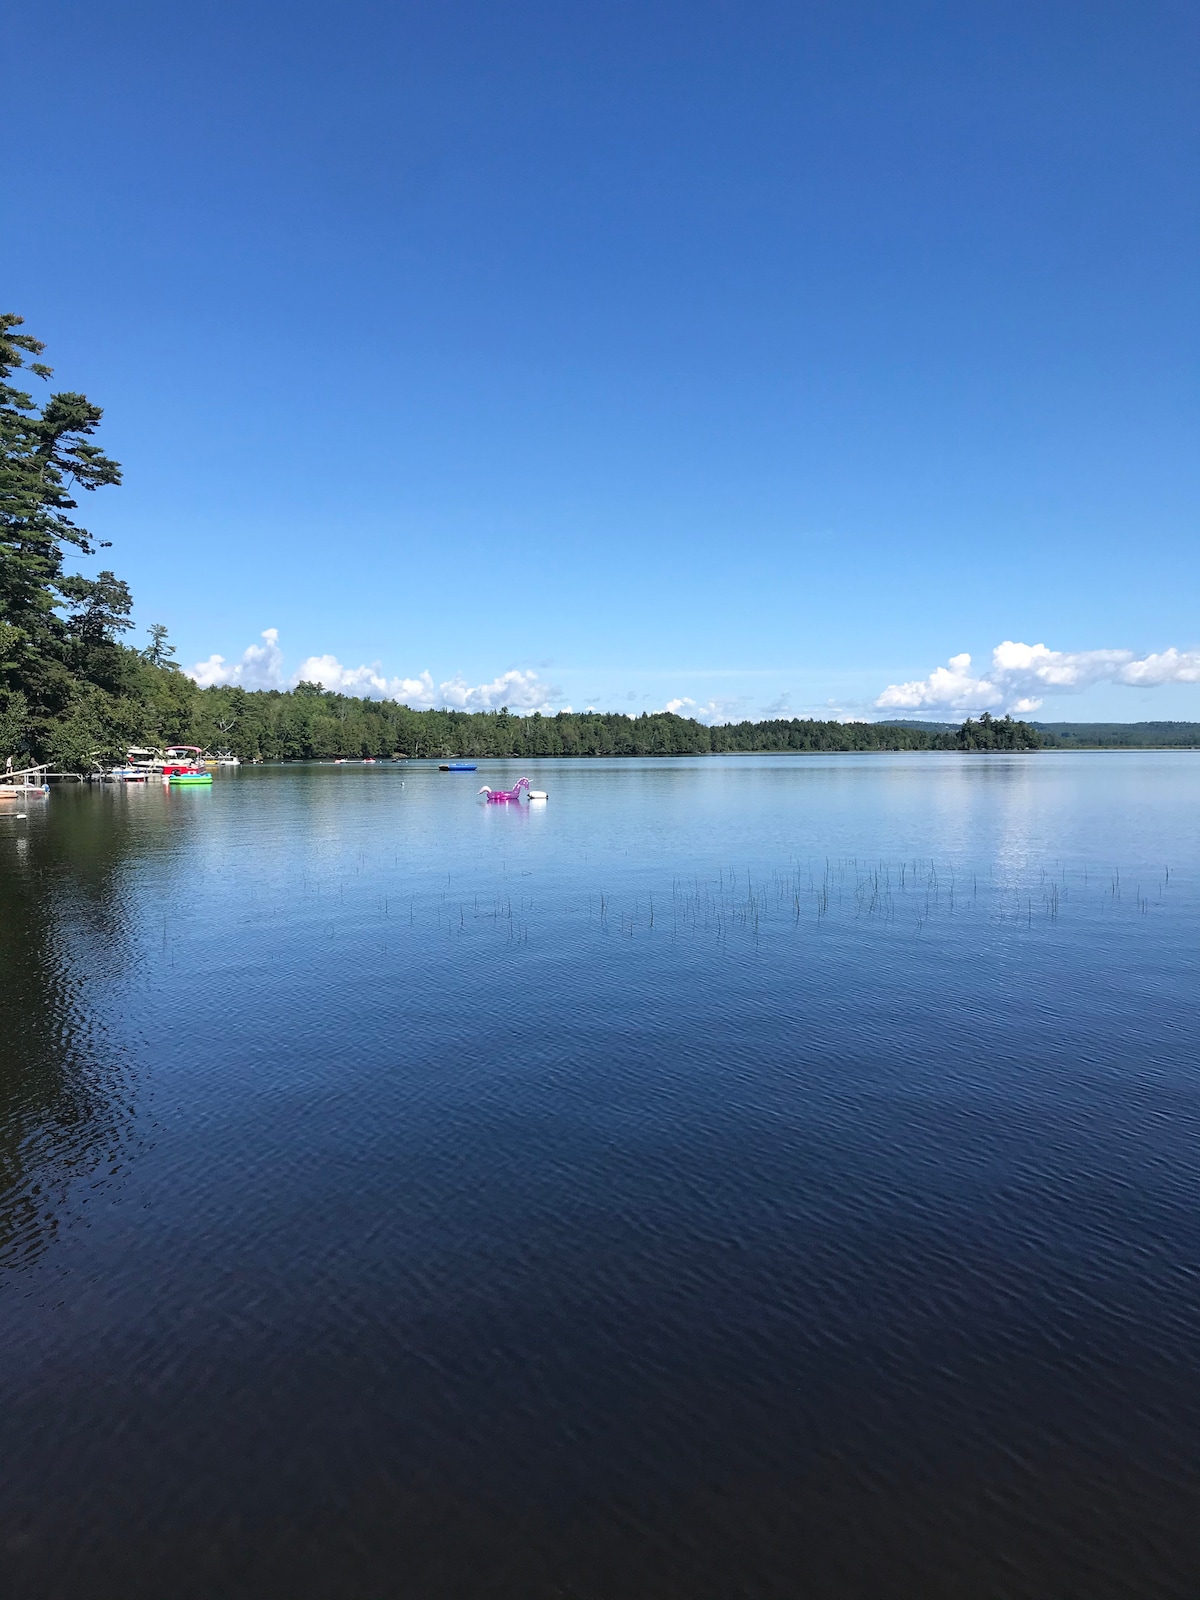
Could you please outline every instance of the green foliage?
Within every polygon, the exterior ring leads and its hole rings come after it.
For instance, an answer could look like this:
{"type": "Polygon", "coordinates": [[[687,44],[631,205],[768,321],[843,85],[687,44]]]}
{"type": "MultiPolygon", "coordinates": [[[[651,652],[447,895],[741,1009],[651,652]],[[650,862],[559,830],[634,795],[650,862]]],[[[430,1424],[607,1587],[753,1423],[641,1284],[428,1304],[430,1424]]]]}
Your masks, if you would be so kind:
{"type": "MultiPolygon", "coordinates": [[[[120,466],[89,441],[102,416],[102,410],[74,391],[51,394],[39,410],[30,394],[11,381],[44,346],[22,329],[21,317],[0,314],[0,726],[12,752],[61,752],[70,765],[78,765],[89,740],[105,748],[100,725],[119,729],[129,721],[128,709],[110,708],[98,697],[125,699],[122,652],[115,639],[127,626],[132,601],[127,586],[108,570],[91,579],[63,573],[67,549],[90,555],[99,546],[70,514],[78,508],[74,494],[120,483],[120,466]]],[[[41,382],[49,379],[53,370],[34,359],[26,369],[41,382]]]]}
{"type": "Polygon", "coordinates": [[[396,702],[363,700],[324,690],[319,684],[302,683],[292,691],[246,691],[236,686],[201,689],[177,670],[150,667],[142,658],[146,715],[137,743],[185,742],[233,751],[245,760],[284,761],[401,754],[416,758],[495,758],[669,756],[734,752],[1025,749],[1037,747],[1037,733],[1025,724],[986,718],[947,733],[901,725],[827,722],[797,719],[709,727],[664,711],[632,718],[619,713],[566,713],[520,717],[508,712],[415,711],[396,702]]]}
{"type": "Polygon", "coordinates": [[[1064,723],[1040,723],[1036,725],[1046,745],[1063,748],[1154,748],[1163,749],[1200,747],[1200,723],[1180,721],[1148,721],[1136,723],[1106,723],[1086,724],[1064,723]]]}
{"type": "MultiPolygon", "coordinates": [[[[27,701],[20,690],[0,690],[0,755],[21,755],[29,751],[32,724],[27,701]]],[[[24,763],[16,762],[18,767],[24,763]]]]}
{"type": "Polygon", "coordinates": [[[93,683],[82,683],[78,688],[64,712],[52,722],[46,732],[42,755],[62,770],[83,772],[122,762],[130,745],[141,742],[145,726],[145,705],[140,697],[111,694],[93,683]]]}
{"type": "Polygon", "coordinates": [[[969,718],[952,735],[942,736],[951,741],[942,747],[970,751],[980,750],[1001,751],[1038,749],[1044,741],[1038,730],[1024,721],[1014,721],[1010,715],[1001,720],[993,719],[990,713],[984,712],[977,723],[969,718]]]}
{"type": "MultiPolygon", "coordinates": [[[[0,314],[0,618],[23,635],[20,643],[28,650],[45,650],[60,638],[61,625],[53,613],[59,602],[65,545],[90,555],[96,548],[90,534],[69,516],[78,504],[73,494],[80,488],[88,492],[120,482],[120,466],[89,441],[103,414],[80,393],[53,393],[39,411],[31,395],[9,381],[26,365],[25,355],[40,355],[44,346],[32,336],[16,331],[24,324],[20,316],[0,314]]],[[[27,368],[38,380],[48,380],[53,370],[36,360],[27,368]]]]}
{"type": "Polygon", "coordinates": [[[169,659],[175,655],[175,646],[167,643],[168,629],[163,623],[151,624],[147,631],[151,639],[151,644],[142,650],[143,659],[158,667],[166,666],[178,670],[175,664],[169,659]]]}
{"type": "Polygon", "coordinates": [[[128,616],[132,608],[132,598],[128,585],[106,569],[93,580],[75,575],[60,578],[57,587],[71,613],[66,628],[72,638],[88,645],[114,642],[118,633],[133,628],[128,616]]]}

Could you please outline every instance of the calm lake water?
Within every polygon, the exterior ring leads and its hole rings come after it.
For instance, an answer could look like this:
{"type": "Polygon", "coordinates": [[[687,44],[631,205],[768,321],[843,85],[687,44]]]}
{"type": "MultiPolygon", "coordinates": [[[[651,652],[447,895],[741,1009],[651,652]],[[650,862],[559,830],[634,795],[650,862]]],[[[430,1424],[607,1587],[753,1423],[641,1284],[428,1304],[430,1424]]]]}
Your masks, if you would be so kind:
{"type": "Polygon", "coordinates": [[[871,756],[553,763],[527,769],[548,804],[485,808],[474,790],[516,779],[505,762],[453,777],[426,766],[244,768],[201,790],[59,788],[25,820],[0,815],[0,1591],[14,1600],[369,1600],[462,1597],[672,1600],[1185,1598],[1200,1592],[1200,755],[1112,753],[1001,757],[871,756]]]}

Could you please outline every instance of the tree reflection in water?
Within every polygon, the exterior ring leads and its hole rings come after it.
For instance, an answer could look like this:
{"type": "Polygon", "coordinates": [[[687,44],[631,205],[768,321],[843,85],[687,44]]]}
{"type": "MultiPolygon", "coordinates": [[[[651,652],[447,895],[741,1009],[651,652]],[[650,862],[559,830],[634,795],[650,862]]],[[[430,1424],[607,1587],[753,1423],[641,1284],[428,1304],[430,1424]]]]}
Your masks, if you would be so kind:
{"type": "Polygon", "coordinates": [[[90,1195],[114,1180],[134,1138],[133,1094],[135,1071],[118,1019],[105,1014],[105,998],[133,958],[133,941],[124,903],[130,835],[129,810],[115,794],[97,806],[95,794],[59,790],[31,808],[27,820],[12,814],[0,818],[0,1267],[17,1270],[34,1262],[90,1195]]]}

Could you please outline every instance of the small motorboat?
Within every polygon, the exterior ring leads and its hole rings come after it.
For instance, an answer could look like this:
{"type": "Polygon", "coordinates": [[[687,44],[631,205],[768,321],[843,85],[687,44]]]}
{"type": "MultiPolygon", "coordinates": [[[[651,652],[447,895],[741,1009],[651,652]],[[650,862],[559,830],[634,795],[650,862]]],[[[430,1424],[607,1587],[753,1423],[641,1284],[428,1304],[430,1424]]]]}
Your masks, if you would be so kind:
{"type": "Polygon", "coordinates": [[[439,765],[439,770],[445,772],[473,772],[477,770],[476,763],[454,762],[449,763],[443,763],[439,765]]]}
{"type": "Polygon", "coordinates": [[[113,770],[111,776],[126,781],[142,781],[163,771],[164,757],[162,750],[131,746],[127,752],[125,764],[113,770]]]}

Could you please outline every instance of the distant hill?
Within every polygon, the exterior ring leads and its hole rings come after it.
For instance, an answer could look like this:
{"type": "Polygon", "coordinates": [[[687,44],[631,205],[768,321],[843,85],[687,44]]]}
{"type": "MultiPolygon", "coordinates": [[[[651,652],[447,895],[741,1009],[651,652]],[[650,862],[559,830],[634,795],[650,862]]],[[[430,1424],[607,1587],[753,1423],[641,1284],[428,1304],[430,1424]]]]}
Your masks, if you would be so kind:
{"type": "MultiPolygon", "coordinates": [[[[1169,721],[1084,723],[1030,721],[1028,725],[1037,730],[1046,748],[1200,748],[1200,722],[1169,721]]],[[[904,719],[890,719],[885,722],[876,722],[874,726],[938,733],[945,733],[957,728],[958,724],[904,719]]]]}
{"type": "Polygon", "coordinates": [[[1037,722],[1033,724],[1050,747],[1103,748],[1200,748],[1200,722],[1166,721],[1150,721],[1131,723],[1112,722],[1102,723],[1037,722]]]}
{"type": "Polygon", "coordinates": [[[929,732],[942,732],[951,731],[959,727],[958,723],[939,722],[910,719],[888,719],[875,721],[874,725],[881,727],[892,727],[904,729],[916,729],[929,732]]]}

